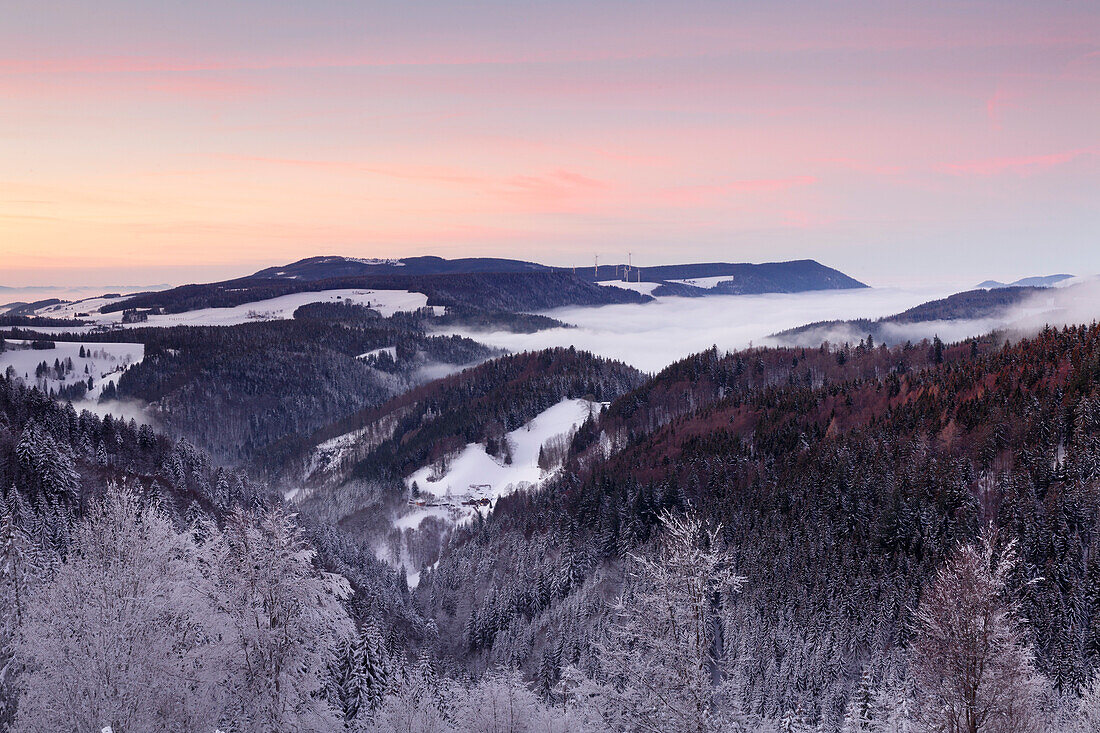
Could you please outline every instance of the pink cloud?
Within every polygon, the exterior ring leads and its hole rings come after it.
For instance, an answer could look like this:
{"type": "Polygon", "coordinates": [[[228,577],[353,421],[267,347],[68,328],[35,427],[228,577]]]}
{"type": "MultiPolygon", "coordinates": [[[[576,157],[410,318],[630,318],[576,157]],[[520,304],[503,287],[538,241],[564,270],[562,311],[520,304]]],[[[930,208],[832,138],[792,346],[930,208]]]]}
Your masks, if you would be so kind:
{"type": "Polygon", "coordinates": [[[491,183],[494,179],[484,176],[444,167],[418,166],[413,165],[398,167],[377,166],[351,161],[301,159],[233,154],[219,154],[211,157],[232,162],[251,163],[331,171],[336,172],[367,174],[406,180],[428,181],[457,184],[476,184],[483,185],[491,183]]]}
{"type": "Polygon", "coordinates": [[[602,205],[606,200],[608,192],[614,187],[609,183],[567,170],[555,170],[543,175],[521,175],[510,177],[500,186],[494,186],[498,194],[521,210],[531,213],[576,213],[582,211],[589,211],[602,205]]]}
{"type": "Polygon", "coordinates": [[[723,198],[733,194],[763,194],[779,192],[812,185],[818,182],[818,177],[807,175],[781,178],[743,179],[714,184],[678,187],[661,192],[660,197],[665,203],[681,205],[696,205],[723,198]]]}
{"type": "Polygon", "coordinates": [[[993,129],[998,130],[1002,129],[1001,118],[1001,113],[1004,108],[1011,106],[1011,102],[1017,95],[1006,92],[1003,88],[998,87],[993,94],[986,101],[986,108],[987,116],[993,129]]]}
{"type": "Polygon", "coordinates": [[[972,175],[981,176],[990,176],[1013,172],[1018,175],[1025,175],[1067,163],[1082,157],[1094,157],[1100,155],[1100,149],[1080,149],[1055,153],[1025,156],[998,157],[969,161],[942,164],[936,168],[941,172],[962,176],[972,175]]]}
{"type": "MultiPolygon", "coordinates": [[[[91,57],[47,59],[0,59],[0,75],[33,75],[52,74],[67,75],[90,74],[173,73],[241,71],[263,71],[283,69],[332,68],[379,66],[417,65],[417,62],[353,57],[271,58],[252,60],[174,59],[168,58],[95,56],[91,57]]],[[[426,58],[419,63],[425,65],[453,65],[503,63],[505,59],[473,57],[440,58],[426,58]]]]}
{"type": "Polygon", "coordinates": [[[216,155],[218,159],[250,164],[254,163],[312,169],[337,173],[358,174],[452,186],[471,191],[480,196],[496,197],[505,201],[511,206],[529,213],[557,213],[591,208],[603,200],[614,187],[610,182],[594,178],[575,171],[559,169],[537,174],[497,175],[443,167],[417,166],[413,165],[397,167],[378,166],[348,161],[313,160],[236,155],[216,155]]]}

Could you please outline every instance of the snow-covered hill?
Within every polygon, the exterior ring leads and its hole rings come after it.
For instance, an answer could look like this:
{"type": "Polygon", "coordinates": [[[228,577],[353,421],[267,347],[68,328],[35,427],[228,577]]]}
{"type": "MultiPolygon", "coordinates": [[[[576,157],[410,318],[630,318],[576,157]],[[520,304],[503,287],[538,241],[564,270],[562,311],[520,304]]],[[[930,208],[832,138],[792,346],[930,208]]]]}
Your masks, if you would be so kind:
{"type": "Polygon", "coordinates": [[[542,412],[528,423],[506,435],[511,448],[512,463],[507,464],[488,454],[484,443],[471,443],[444,465],[424,466],[405,479],[406,488],[418,495],[411,500],[412,511],[398,519],[396,525],[400,528],[417,527],[426,517],[435,516],[456,522],[465,522],[482,508],[488,508],[499,498],[516,490],[536,485],[553,473],[544,471],[538,465],[540,449],[554,438],[568,435],[586,420],[591,412],[600,410],[600,404],[581,399],[565,400],[542,412]]]}
{"type": "MultiPolygon", "coordinates": [[[[175,314],[148,314],[147,320],[130,324],[123,324],[123,312],[100,313],[97,309],[109,303],[117,303],[118,299],[95,298],[49,306],[35,311],[34,315],[53,318],[75,318],[92,322],[97,326],[113,328],[142,326],[161,327],[183,325],[226,326],[262,320],[278,320],[291,319],[296,308],[310,303],[342,301],[369,306],[386,318],[400,311],[412,311],[427,306],[427,295],[403,290],[381,290],[355,288],[296,293],[224,308],[206,308],[175,314]]],[[[53,333],[91,330],[95,326],[79,328],[64,327],[38,328],[36,330],[53,333]]]]}
{"type": "Polygon", "coordinates": [[[28,341],[7,339],[7,349],[0,353],[0,373],[5,373],[10,366],[15,376],[29,385],[38,385],[43,391],[56,390],[92,379],[93,387],[88,393],[89,399],[98,399],[103,387],[116,380],[126,368],[141,361],[144,356],[144,345],[139,343],[94,343],[56,342],[53,349],[31,349],[28,341]],[[47,368],[44,372],[37,374],[38,368],[44,362],[47,368]]]}

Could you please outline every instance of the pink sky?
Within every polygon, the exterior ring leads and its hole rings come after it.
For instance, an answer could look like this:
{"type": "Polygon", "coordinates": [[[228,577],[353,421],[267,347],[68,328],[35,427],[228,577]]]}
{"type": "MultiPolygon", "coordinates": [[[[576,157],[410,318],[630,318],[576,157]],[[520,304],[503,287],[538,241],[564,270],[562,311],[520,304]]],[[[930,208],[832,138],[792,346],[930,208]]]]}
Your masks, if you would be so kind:
{"type": "Polygon", "coordinates": [[[645,264],[690,260],[759,261],[811,257],[873,283],[1009,278],[1060,271],[1100,272],[1100,11],[1095,2],[676,2],[271,3],[15,2],[0,32],[0,285],[186,281],[236,275],[314,254],[508,256],[564,265],[626,258],[645,264]]]}

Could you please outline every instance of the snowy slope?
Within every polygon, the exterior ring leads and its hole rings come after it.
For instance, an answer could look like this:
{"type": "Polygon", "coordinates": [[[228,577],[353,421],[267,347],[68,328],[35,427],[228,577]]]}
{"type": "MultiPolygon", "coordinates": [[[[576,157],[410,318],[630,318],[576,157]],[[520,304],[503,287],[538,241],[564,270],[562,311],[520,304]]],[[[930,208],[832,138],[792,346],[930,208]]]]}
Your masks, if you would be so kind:
{"type": "Polygon", "coordinates": [[[611,286],[635,291],[647,295],[651,295],[653,290],[658,287],[661,283],[651,282],[632,282],[610,281],[597,282],[598,285],[605,286],[611,286]]]}
{"type": "Polygon", "coordinates": [[[387,347],[383,347],[365,352],[356,356],[359,359],[365,359],[379,356],[383,353],[386,353],[395,360],[397,356],[396,352],[397,350],[395,346],[389,346],[387,347]]]}
{"type": "Polygon", "coordinates": [[[600,410],[600,404],[578,399],[563,401],[541,413],[524,426],[506,435],[513,447],[513,460],[509,466],[486,453],[484,444],[469,443],[456,457],[452,458],[442,476],[433,476],[433,466],[423,467],[405,479],[406,487],[411,490],[414,483],[419,488],[421,505],[415,505],[412,511],[398,519],[395,525],[400,528],[416,527],[429,515],[457,522],[467,521],[477,510],[478,504],[470,505],[462,502],[484,502],[487,507],[500,497],[516,490],[537,484],[547,477],[537,465],[540,447],[551,439],[568,433],[584,422],[591,410],[600,410]]]}
{"type": "Polygon", "coordinates": [[[98,397],[102,386],[116,379],[128,366],[140,362],[144,355],[144,345],[132,343],[92,343],[56,342],[55,349],[39,350],[20,348],[30,342],[7,339],[8,349],[0,353],[0,372],[5,372],[9,366],[13,367],[16,376],[29,385],[37,384],[46,390],[67,386],[92,377],[94,387],[91,396],[98,397]],[[73,369],[62,379],[58,380],[51,375],[42,379],[35,379],[35,367],[44,360],[51,368],[56,360],[63,362],[72,359],[73,369]],[[79,355],[81,346],[85,347],[86,355],[83,359],[79,355]]]}
{"type": "MultiPolygon", "coordinates": [[[[302,292],[225,308],[205,308],[176,314],[150,315],[147,321],[128,325],[135,327],[141,326],[160,327],[180,325],[202,325],[225,326],[260,320],[282,320],[292,318],[295,310],[302,305],[318,302],[334,302],[340,300],[369,306],[387,317],[399,311],[412,311],[427,305],[427,295],[401,290],[340,289],[312,292],[302,292]]],[[[59,318],[78,318],[92,321],[97,325],[123,328],[121,312],[99,313],[98,308],[115,300],[95,298],[40,309],[36,315],[59,318]]],[[[45,332],[58,332],[88,330],[59,327],[35,329],[45,332]]]]}
{"type": "Polygon", "coordinates": [[[725,275],[721,276],[715,276],[690,279],[672,280],[668,282],[683,284],[705,289],[711,289],[723,282],[733,281],[735,278],[731,275],[725,275]]]}
{"type": "MultiPolygon", "coordinates": [[[[729,275],[705,277],[690,279],[668,280],[669,283],[683,284],[709,290],[714,288],[720,283],[734,280],[734,276],[729,275]]],[[[612,286],[636,291],[648,295],[653,295],[653,290],[659,287],[660,283],[654,282],[634,282],[604,281],[596,284],[607,286],[612,286]]]]}
{"type": "MultiPolygon", "coordinates": [[[[34,314],[38,316],[54,318],[88,320],[98,323],[108,324],[121,321],[121,313],[102,314],[98,312],[100,308],[107,305],[125,301],[129,296],[123,296],[118,298],[92,297],[58,304],[37,309],[34,314]]],[[[52,329],[72,331],[74,329],[52,329]]]]}

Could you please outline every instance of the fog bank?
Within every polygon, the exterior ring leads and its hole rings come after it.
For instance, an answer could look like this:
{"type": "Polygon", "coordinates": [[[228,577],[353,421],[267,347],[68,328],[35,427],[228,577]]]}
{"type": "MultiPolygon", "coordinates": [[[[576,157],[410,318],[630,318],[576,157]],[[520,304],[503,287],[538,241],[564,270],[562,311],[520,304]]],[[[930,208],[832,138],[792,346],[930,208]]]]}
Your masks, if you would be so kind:
{"type": "Polygon", "coordinates": [[[532,334],[519,334],[503,332],[475,332],[452,328],[444,332],[467,336],[478,341],[515,352],[570,345],[628,363],[644,371],[655,372],[684,357],[715,345],[724,350],[733,350],[764,343],[767,336],[778,331],[821,320],[875,318],[891,315],[924,302],[951,294],[953,290],[945,288],[870,288],[864,289],[781,294],[713,296],[697,298],[663,297],[651,303],[553,309],[542,313],[577,327],[570,329],[552,329],[532,334]]]}

